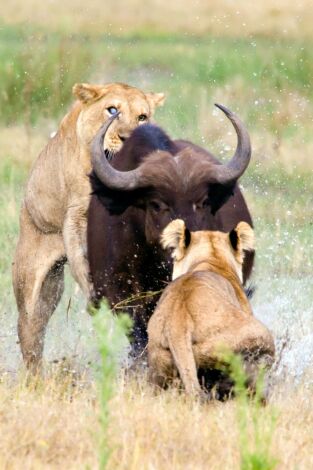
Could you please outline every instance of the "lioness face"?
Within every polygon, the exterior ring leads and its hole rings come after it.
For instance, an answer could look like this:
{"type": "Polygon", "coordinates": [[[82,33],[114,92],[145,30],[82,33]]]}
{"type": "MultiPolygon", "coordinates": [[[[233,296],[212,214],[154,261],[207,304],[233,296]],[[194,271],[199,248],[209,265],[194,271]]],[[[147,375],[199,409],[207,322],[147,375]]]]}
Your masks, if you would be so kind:
{"type": "Polygon", "coordinates": [[[221,267],[226,266],[231,266],[237,274],[242,282],[242,267],[244,256],[244,251],[250,251],[254,249],[254,230],[245,222],[240,222],[230,233],[225,233],[218,231],[201,231],[189,232],[185,225],[184,221],[180,219],[176,219],[169,224],[164,230],[161,237],[161,243],[164,249],[172,249],[172,255],[174,263],[172,276],[173,280],[187,272],[198,264],[207,262],[221,267]]]}
{"type": "Polygon", "coordinates": [[[156,107],[164,103],[165,98],[163,93],[146,93],[134,87],[120,83],[114,83],[105,85],[76,84],[73,88],[73,93],[80,101],[82,106],[77,126],[78,126],[77,132],[81,140],[88,146],[102,124],[113,115],[120,111],[119,119],[115,119],[106,134],[104,148],[109,159],[121,148],[123,142],[134,128],[141,124],[149,122],[154,113],[156,107]]]}

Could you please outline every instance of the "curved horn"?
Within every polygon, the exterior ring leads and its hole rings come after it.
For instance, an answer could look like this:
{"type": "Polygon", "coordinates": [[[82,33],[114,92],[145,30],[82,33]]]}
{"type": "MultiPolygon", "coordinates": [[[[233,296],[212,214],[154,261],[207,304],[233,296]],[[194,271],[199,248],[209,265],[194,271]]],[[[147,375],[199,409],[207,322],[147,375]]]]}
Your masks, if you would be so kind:
{"type": "Polygon", "coordinates": [[[120,114],[120,112],[118,112],[102,125],[91,143],[91,156],[92,166],[96,174],[103,184],[111,189],[128,190],[136,189],[139,185],[139,182],[141,178],[141,172],[140,168],[133,170],[124,172],[115,169],[111,166],[106,157],[103,148],[103,144],[106,133],[112,123],[120,114]]]}
{"type": "Polygon", "coordinates": [[[223,111],[223,112],[231,122],[235,128],[238,139],[237,146],[235,153],[231,160],[226,165],[218,165],[215,167],[216,171],[214,177],[218,183],[225,184],[238,179],[245,171],[249,163],[251,156],[251,146],[249,134],[239,117],[227,108],[217,103],[214,105],[223,111]]]}

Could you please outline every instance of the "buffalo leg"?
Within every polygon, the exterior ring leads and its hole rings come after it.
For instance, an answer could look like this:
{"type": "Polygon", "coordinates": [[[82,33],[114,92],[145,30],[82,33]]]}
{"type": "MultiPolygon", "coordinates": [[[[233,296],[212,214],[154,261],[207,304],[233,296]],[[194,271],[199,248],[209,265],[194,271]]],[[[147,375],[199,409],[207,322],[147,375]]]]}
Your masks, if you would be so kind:
{"type": "Polygon", "coordinates": [[[64,271],[65,253],[61,234],[44,234],[35,227],[26,209],[22,207],[21,220],[21,230],[13,265],[13,286],[19,312],[18,327],[18,332],[23,358],[27,368],[35,372],[39,369],[41,363],[44,343],[44,336],[47,324],[59,301],[63,292],[64,282],[64,271]]]}

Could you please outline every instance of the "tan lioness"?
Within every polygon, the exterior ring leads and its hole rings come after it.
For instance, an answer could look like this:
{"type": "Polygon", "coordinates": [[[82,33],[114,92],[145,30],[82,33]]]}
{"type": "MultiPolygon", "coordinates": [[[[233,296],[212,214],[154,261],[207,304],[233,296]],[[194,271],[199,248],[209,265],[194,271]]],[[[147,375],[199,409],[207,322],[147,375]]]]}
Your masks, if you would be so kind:
{"type": "Polygon", "coordinates": [[[64,117],[56,134],[48,143],[35,162],[27,184],[20,217],[20,233],[13,266],[13,284],[19,312],[18,331],[23,357],[27,366],[37,367],[42,359],[44,333],[49,319],[57,305],[63,292],[63,265],[67,259],[72,273],[87,298],[91,295],[91,288],[88,278],[88,268],[86,258],[86,215],[89,203],[90,187],[88,175],[91,170],[90,143],[103,123],[116,113],[120,112],[119,118],[115,119],[106,135],[104,146],[106,155],[109,159],[121,148],[123,141],[135,127],[150,120],[156,107],[164,103],[164,93],[145,93],[138,89],[121,83],[102,85],[76,84],[72,89],[77,100],[68,114],[64,117]]]}
{"type": "Polygon", "coordinates": [[[202,231],[189,233],[182,220],[177,219],[169,224],[163,231],[161,242],[164,248],[173,250],[172,256],[174,260],[173,277],[174,281],[167,286],[148,325],[148,357],[151,380],[162,387],[178,372],[187,393],[200,395],[201,389],[197,375],[198,369],[215,369],[221,359],[221,352],[226,350],[242,354],[244,358],[248,358],[247,372],[255,375],[250,377],[252,389],[255,384],[257,369],[260,364],[267,366],[272,363],[274,355],[274,342],[272,336],[266,327],[253,316],[249,302],[242,286],[242,267],[244,252],[254,249],[254,232],[247,223],[241,222],[229,233],[202,231]]]}

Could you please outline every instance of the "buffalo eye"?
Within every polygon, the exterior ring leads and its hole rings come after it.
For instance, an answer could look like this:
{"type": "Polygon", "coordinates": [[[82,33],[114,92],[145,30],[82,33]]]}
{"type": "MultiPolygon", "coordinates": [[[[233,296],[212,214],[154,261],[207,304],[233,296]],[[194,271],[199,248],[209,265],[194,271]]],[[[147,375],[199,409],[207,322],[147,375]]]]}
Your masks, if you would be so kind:
{"type": "Polygon", "coordinates": [[[138,120],[139,122],[143,122],[147,120],[148,118],[146,114],[142,114],[138,116],[138,120]]]}
{"type": "Polygon", "coordinates": [[[210,207],[210,200],[208,196],[205,197],[196,204],[195,206],[197,210],[202,209],[204,209],[208,207],[209,205],[210,207]]]}
{"type": "Polygon", "coordinates": [[[110,107],[108,107],[107,110],[109,113],[109,114],[114,115],[118,112],[118,109],[116,107],[112,106],[110,107]]]}
{"type": "Polygon", "coordinates": [[[153,211],[157,213],[161,212],[161,211],[165,212],[169,211],[169,207],[164,203],[160,201],[154,200],[150,201],[149,202],[149,208],[153,211]]]}
{"type": "Polygon", "coordinates": [[[161,208],[161,205],[156,201],[150,201],[149,204],[150,208],[154,211],[156,212],[160,212],[161,208]]]}
{"type": "Polygon", "coordinates": [[[205,208],[209,206],[210,205],[210,201],[209,197],[206,197],[202,202],[202,207],[205,208]]]}

